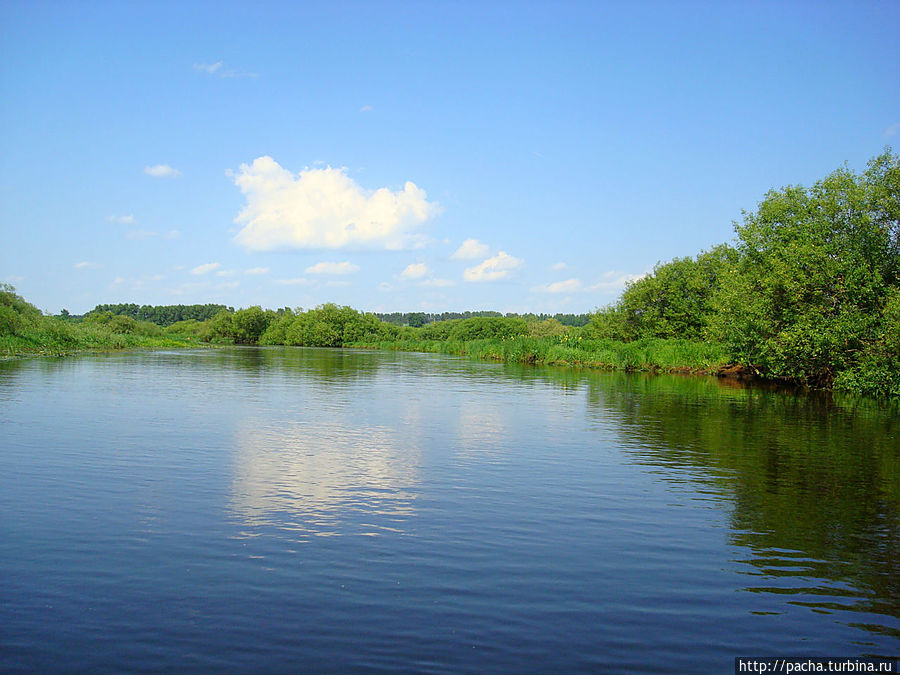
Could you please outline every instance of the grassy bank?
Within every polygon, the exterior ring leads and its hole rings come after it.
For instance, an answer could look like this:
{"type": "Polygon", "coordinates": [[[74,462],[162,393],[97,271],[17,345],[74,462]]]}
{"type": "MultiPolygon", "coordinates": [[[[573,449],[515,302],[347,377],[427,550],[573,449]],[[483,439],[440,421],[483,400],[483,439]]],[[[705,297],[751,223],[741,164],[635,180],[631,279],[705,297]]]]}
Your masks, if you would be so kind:
{"type": "Polygon", "coordinates": [[[589,339],[555,336],[542,338],[532,337],[492,338],[466,341],[408,340],[351,343],[345,346],[402,351],[428,352],[465,356],[475,359],[527,364],[579,366],[610,370],[668,372],[715,373],[729,362],[724,346],[712,343],[686,340],[646,339],[627,343],[609,339],[589,339]]]}
{"type": "Polygon", "coordinates": [[[46,319],[39,325],[15,335],[0,335],[0,359],[18,356],[63,356],[82,351],[110,351],[128,349],[155,349],[196,347],[205,346],[194,338],[182,335],[148,335],[129,333],[117,333],[98,329],[90,326],[70,325],[58,320],[46,319]]]}

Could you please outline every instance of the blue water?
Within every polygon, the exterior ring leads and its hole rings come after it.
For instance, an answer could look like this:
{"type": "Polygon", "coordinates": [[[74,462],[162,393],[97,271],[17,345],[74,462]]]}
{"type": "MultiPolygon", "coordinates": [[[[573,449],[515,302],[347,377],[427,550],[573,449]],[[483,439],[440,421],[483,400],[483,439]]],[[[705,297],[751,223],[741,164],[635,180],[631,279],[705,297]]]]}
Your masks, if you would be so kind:
{"type": "Polygon", "coordinates": [[[508,366],[430,355],[285,348],[237,348],[221,350],[117,354],[0,363],[0,672],[275,672],[296,671],[485,672],[731,672],[735,655],[897,655],[900,651],[900,427],[894,407],[725,386],[712,378],[648,377],[508,366]]]}

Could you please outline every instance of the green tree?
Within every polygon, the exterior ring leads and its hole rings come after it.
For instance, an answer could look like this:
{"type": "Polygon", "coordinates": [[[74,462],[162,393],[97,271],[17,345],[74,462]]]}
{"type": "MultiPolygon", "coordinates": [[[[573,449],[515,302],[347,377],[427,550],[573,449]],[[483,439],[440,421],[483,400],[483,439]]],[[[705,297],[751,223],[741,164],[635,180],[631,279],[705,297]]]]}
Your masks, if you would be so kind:
{"type": "Polygon", "coordinates": [[[865,173],[858,175],[843,167],[808,189],[797,185],[769,192],[754,213],[745,214],[743,223],[737,226],[739,259],[726,270],[717,299],[716,333],[726,341],[737,361],[757,367],[763,374],[800,380],[816,386],[829,386],[839,372],[858,367],[862,358],[891,348],[893,338],[885,333],[897,330],[892,315],[900,274],[900,162],[896,155],[888,151],[871,161],[865,173]]]}

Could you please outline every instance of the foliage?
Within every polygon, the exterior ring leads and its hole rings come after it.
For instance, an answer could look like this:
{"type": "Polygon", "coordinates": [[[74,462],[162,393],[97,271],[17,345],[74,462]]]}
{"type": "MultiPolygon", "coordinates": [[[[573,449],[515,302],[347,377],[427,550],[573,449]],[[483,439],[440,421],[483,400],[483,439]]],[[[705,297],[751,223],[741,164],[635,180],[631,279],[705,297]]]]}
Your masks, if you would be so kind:
{"type": "Polygon", "coordinates": [[[701,339],[705,336],[714,311],[713,300],[724,270],[733,265],[738,253],[728,245],[720,245],[693,258],[677,258],[665,264],[657,264],[652,273],[627,285],[620,300],[615,306],[597,313],[592,321],[591,331],[594,336],[628,340],[643,338],[660,338],[701,339]]]}
{"type": "Polygon", "coordinates": [[[17,294],[14,287],[8,284],[0,283],[0,335],[15,335],[33,325],[41,319],[41,312],[17,294]]]}
{"type": "Polygon", "coordinates": [[[448,340],[459,342],[492,338],[509,338],[526,335],[528,331],[528,324],[524,319],[507,317],[475,317],[460,320],[452,326],[447,336],[448,340]]]}
{"type": "Polygon", "coordinates": [[[182,321],[193,319],[199,321],[205,321],[211,318],[221,311],[230,309],[223,305],[215,304],[193,305],[167,305],[163,306],[139,305],[132,303],[121,303],[117,304],[104,304],[98,305],[85,316],[98,313],[107,313],[131,317],[132,319],[152,322],[164,327],[182,321]]]}
{"type": "Polygon", "coordinates": [[[286,313],[272,322],[259,339],[260,344],[278,344],[317,347],[339,347],[352,342],[372,341],[395,338],[399,334],[400,328],[380,322],[374,314],[359,312],[349,307],[327,303],[307,312],[286,313]]]}
{"type": "MultiPolygon", "coordinates": [[[[808,189],[797,186],[769,192],[755,213],[745,214],[743,225],[737,225],[739,259],[722,278],[714,330],[730,348],[736,361],[751,365],[768,376],[792,379],[817,386],[828,386],[835,380],[848,387],[864,373],[891,381],[891,369],[881,369],[900,358],[892,334],[897,330],[893,310],[900,276],[900,160],[888,151],[872,161],[861,176],[841,168],[808,189]]],[[[876,388],[886,393],[885,384],[876,388]]]]}

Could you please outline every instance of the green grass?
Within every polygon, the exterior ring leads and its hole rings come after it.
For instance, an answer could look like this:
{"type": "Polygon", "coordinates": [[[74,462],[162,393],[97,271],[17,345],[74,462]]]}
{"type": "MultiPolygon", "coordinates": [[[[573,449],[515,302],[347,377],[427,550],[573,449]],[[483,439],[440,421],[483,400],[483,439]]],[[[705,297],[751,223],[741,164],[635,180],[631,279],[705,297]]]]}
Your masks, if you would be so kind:
{"type": "Polygon", "coordinates": [[[0,358],[34,355],[43,356],[62,356],[84,351],[109,351],[127,349],[150,349],[195,347],[203,345],[196,338],[188,335],[168,334],[157,327],[150,328],[140,323],[133,332],[117,332],[114,327],[95,323],[74,323],[50,317],[41,317],[20,328],[14,333],[0,334],[0,358]]]}
{"type": "Polygon", "coordinates": [[[356,343],[348,346],[390,350],[440,353],[464,356],[475,359],[517,363],[576,366],[612,370],[662,372],[682,372],[713,373],[730,361],[724,346],[714,343],[669,339],[645,339],[627,343],[614,340],[587,340],[562,336],[545,338],[521,337],[502,339],[486,339],[461,342],[451,341],[414,341],[408,340],[371,343],[356,343]]]}

